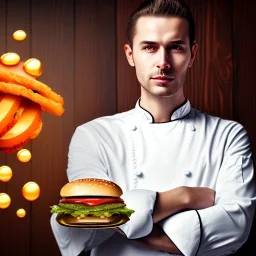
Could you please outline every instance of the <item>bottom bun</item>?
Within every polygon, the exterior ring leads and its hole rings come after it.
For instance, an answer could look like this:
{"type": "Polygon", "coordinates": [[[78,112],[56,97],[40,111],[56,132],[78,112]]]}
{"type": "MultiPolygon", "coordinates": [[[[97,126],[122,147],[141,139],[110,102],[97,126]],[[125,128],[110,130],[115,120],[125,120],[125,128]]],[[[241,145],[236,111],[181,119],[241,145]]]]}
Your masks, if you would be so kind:
{"type": "Polygon", "coordinates": [[[77,219],[77,218],[67,214],[58,214],[56,218],[56,220],[59,224],[70,227],[85,228],[91,229],[96,228],[104,228],[115,227],[123,224],[129,221],[129,217],[126,215],[113,215],[110,217],[103,218],[90,216],[83,217],[85,218],[77,219]]]}

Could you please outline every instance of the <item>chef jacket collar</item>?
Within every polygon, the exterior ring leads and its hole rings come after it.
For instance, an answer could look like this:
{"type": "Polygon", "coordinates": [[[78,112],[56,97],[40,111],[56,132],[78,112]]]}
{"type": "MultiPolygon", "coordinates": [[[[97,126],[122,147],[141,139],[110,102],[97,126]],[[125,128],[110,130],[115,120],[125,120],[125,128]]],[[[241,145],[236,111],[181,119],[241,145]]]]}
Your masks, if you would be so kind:
{"type": "MultiPolygon", "coordinates": [[[[191,107],[190,103],[188,99],[186,99],[186,101],[174,111],[171,117],[171,120],[169,121],[174,121],[182,118],[189,114],[191,107]]],[[[150,112],[149,112],[140,106],[140,102],[141,98],[139,98],[136,103],[135,110],[137,115],[141,118],[145,120],[149,123],[154,123],[154,119],[150,112]]]]}

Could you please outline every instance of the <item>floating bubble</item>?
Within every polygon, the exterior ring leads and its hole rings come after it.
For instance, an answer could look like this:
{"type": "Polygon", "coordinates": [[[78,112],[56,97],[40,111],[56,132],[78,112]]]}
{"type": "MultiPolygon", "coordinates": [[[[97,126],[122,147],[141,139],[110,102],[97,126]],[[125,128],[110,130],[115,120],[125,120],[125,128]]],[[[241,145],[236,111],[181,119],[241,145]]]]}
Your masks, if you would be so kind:
{"type": "Polygon", "coordinates": [[[0,180],[4,182],[8,182],[12,177],[12,171],[10,167],[8,166],[1,166],[0,169],[0,180]]]}
{"type": "Polygon", "coordinates": [[[17,53],[11,52],[3,54],[0,58],[0,61],[4,64],[10,66],[18,64],[20,61],[20,57],[17,53]]]}
{"type": "Polygon", "coordinates": [[[21,218],[25,217],[26,213],[26,211],[22,208],[21,208],[16,211],[16,215],[20,218],[21,218]]]}
{"type": "Polygon", "coordinates": [[[8,208],[11,202],[11,199],[8,194],[4,193],[0,193],[0,208],[3,209],[8,208]]]}
{"type": "Polygon", "coordinates": [[[26,38],[26,34],[25,31],[21,30],[18,30],[13,33],[13,38],[17,41],[22,41],[26,38]]]}
{"type": "Polygon", "coordinates": [[[25,149],[22,149],[18,151],[17,156],[18,160],[25,163],[30,161],[31,157],[31,154],[29,150],[25,149]]]}
{"type": "Polygon", "coordinates": [[[41,62],[38,59],[34,58],[30,58],[32,59],[28,59],[24,64],[23,67],[26,72],[31,75],[37,78],[38,77],[42,74],[42,66],[41,62]]]}
{"type": "Polygon", "coordinates": [[[23,187],[22,190],[22,194],[25,199],[29,201],[33,201],[37,199],[39,197],[40,193],[40,188],[37,183],[31,181],[31,182],[26,183],[23,187]]]}

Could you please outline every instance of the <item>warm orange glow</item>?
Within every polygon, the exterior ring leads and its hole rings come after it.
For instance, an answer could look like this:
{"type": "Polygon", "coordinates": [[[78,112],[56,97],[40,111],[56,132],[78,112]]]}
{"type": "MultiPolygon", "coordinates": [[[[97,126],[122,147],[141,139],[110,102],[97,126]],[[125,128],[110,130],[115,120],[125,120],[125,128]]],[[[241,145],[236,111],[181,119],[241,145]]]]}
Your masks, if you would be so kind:
{"type": "Polygon", "coordinates": [[[37,183],[31,181],[31,182],[26,183],[23,187],[22,190],[22,194],[25,199],[29,201],[33,201],[37,199],[39,197],[40,193],[40,188],[37,183]]]}
{"type": "Polygon", "coordinates": [[[31,157],[31,154],[29,150],[25,149],[22,149],[18,151],[17,156],[18,160],[25,163],[30,161],[31,157]]]}
{"type": "Polygon", "coordinates": [[[1,166],[0,169],[0,180],[4,182],[8,182],[12,177],[12,171],[10,167],[8,166],[1,166]]]}
{"type": "Polygon", "coordinates": [[[16,215],[20,218],[21,218],[25,217],[26,213],[26,211],[22,208],[21,208],[17,210],[16,215]]]}
{"type": "Polygon", "coordinates": [[[17,53],[11,52],[7,53],[6,53],[2,55],[0,59],[2,63],[9,66],[16,65],[20,62],[20,57],[17,53]]]}
{"type": "Polygon", "coordinates": [[[26,38],[26,34],[25,31],[21,30],[18,30],[13,33],[13,38],[17,41],[22,41],[26,38]]]}
{"type": "Polygon", "coordinates": [[[4,193],[0,193],[0,208],[3,209],[8,208],[11,202],[11,199],[8,194],[4,193]]]}
{"type": "Polygon", "coordinates": [[[40,61],[41,60],[39,60],[35,58],[30,58],[32,59],[29,59],[25,62],[23,67],[26,72],[31,75],[37,78],[38,77],[42,74],[42,65],[40,61]]]}

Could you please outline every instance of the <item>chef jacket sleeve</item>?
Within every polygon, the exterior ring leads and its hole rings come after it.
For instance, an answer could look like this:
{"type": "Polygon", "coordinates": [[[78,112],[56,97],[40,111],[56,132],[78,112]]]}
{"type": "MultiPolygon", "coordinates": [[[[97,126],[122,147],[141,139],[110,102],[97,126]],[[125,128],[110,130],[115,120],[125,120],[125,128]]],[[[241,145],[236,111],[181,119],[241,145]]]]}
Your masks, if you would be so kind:
{"type": "Polygon", "coordinates": [[[75,180],[81,178],[99,178],[109,180],[108,174],[103,162],[103,157],[101,152],[100,145],[93,130],[88,123],[78,127],[72,137],[71,142],[69,147],[68,160],[68,166],[67,173],[69,181],[75,180]]]}
{"type": "Polygon", "coordinates": [[[227,255],[234,252],[241,247],[248,238],[251,227],[254,214],[256,197],[253,162],[249,141],[246,133],[242,126],[238,124],[230,131],[226,144],[225,151],[223,158],[222,165],[220,169],[216,185],[216,189],[215,202],[214,206],[204,209],[196,211],[193,210],[179,213],[168,218],[160,223],[165,232],[185,256],[200,255],[210,256],[227,255]]]}
{"type": "MultiPolygon", "coordinates": [[[[109,180],[107,173],[100,156],[100,152],[98,142],[97,144],[91,131],[89,130],[87,125],[83,125],[78,127],[72,137],[69,149],[68,160],[68,167],[67,172],[69,181],[75,180],[81,178],[85,178],[89,177],[98,178],[109,180]]],[[[103,242],[115,232],[113,229],[107,229],[95,230],[72,228],[61,226],[55,219],[57,214],[53,214],[50,221],[52,230],[61,253],[64,256],[76,256],[83,250],[88,251],[103,242]]]]}
{"type": "MultiPolygon", "coordinates": [[[[103,157],[101,153],[100,145],[94,133],[93,128],[86,124],[77,128],[71,140],[68,157],[68,167],[67,172],[69,181],[75,180],[81,178],[86,178],[90,177],[110,180],[105,165],[104,167],[103,157]]],[[[136,238],[148,235],[151,231],[153,226],[152,213],[157,192],[148,190],[131,190],[125,192],[122,196],[128,208],[135,210],[135,212],[131,217],[130,221],[120,227],[128,238],[136,238]]],[[[62,255],[73,256],[78,254],[83,250],[87,251],[103,242],[113,234],[113,229],[107,232],[104,230],[86,230],[64,227],[58,224],[55,219],[55,215],[52,215],[51,220],[51,226],[56,240],[62,255]]]]}
{"type": "Polygon", "coordinates": [[[55,219],[57,214],[54,213],[51,217],[50,222],[53,233],[58,246],[60,250],[62,256],[76,256],[80,254],[83,250],[88,251],[106,240],[116,232],[112,229],[103,229],[99,230],[93,229],[87,229],[73,228],[65,227],[59,224],[55,219]]]}
{"type": "Polygon", "coordinates": [[[142,189],[136,189],[127,191],[121,196],[129,209],[133,209],[135,212],[131,216],[129,221],[119,227],[125,234],[128,239],[135,239],[143,237],[151,233],[153,226],[153,220],[152,215],[155,202],[156,198],[156,192],[154,191],[142,189]]]}

